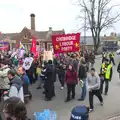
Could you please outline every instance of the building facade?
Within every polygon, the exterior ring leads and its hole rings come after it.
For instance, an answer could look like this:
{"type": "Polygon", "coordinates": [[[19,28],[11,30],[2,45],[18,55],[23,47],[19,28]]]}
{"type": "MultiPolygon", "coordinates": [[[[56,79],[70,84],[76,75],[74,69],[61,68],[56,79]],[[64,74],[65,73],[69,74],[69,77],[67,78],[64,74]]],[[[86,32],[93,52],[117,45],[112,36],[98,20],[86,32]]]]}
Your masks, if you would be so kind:
{"type": "Polygon", "coordinates": [[[103,51],[116,51],[118,48],[118,42],[119,40],[116,33],[112,32],[109,36],[104,35],[104,37],[102,37],[102,45],[103,51]]]}
{"type": "Polygon", "coordinates": [[[52,45],[52,35],[61,34],[65,34],[65,33],[64,29],[55,31],[51,28],[53,27],[49,27],[48,31],[36,31],[35,26],[35,14],[31,14],[30,16],[31,24],[31,29],[29,29],[26,27],[24,27],[20,33],[16,33],[2,34],[1,37],[3,37],[4,40],[4,36],[7,36],[10,44],[10,48],[12,49],[18,47],[20,42],[21,41],[23,45],[24,45],[26,49],[30,50],[32,38],[33,36],[36,37],[37,42],[37,46],[41,49],[43,49],[50,50],[52,45]]]}

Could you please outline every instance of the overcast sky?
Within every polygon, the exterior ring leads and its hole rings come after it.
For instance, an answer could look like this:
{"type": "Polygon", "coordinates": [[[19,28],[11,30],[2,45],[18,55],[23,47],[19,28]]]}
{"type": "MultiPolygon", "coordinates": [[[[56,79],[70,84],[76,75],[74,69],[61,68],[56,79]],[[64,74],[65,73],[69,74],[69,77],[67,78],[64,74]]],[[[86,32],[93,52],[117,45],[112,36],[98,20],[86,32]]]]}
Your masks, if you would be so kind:
{"type": "MultiPolygon", "coordinates": [[[[43,30],[48,30],[49,26],[50,26],[55,30],[66,29],[64,30],[68,33],[72,32],[76,32],[78,28],[79,23],[77,19],[76,21],[76,18],[79,13],[79,9],[74,5],[72,3],[73,0],[0,0],[0,31],[4,33],[19,32],[23,29],[24,26],[30,28],[30,15],[31,13],[35,13],[36,17],[36,30],[40,31],[43,30]]],[[[120,33],[120,22],[115,25],[115,31],[118,33],[120,33]]],[[[114,3],[119,4],[120,2],[120,0],[112,0],[114,3]]],[[[108,33],[113,31],[113,29],[110,30],[106,32],[106,30],[104,33],[108,34],[108,33]]]]}

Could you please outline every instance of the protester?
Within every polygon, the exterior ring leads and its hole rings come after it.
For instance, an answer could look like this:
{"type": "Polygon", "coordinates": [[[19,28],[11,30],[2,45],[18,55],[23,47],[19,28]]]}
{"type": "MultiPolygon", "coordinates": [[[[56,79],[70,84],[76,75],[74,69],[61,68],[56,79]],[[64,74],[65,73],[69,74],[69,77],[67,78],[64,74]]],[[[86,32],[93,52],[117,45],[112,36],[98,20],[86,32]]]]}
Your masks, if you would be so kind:
{"type": "Polygon", "coordinates": [[[44,85],[45,91],[45,100],[48,101],[52,100],[52,97],[56,96],[55,95],[54,87],[55,77],[56,76],[55,72],[55,68],[53,64],[52,65],[52,60],[49,60],[48,63],[47,68],[46,66],[45,77],[46,77],[44,85]]]}
{"type": "Polygon", "coordinates": [[[59,64],[57,71],[58,75],[58,78],[60,82],[61,86],[61,90],[65,89],[64,88],[64,81],[66,66],[65,68],[64,64],[60,63],[62,64],[59,64]]]}
{"type": "Polygon", "coordinates": [[[6,120],[30,120],[27,116],[27,110],[24,103],[22,102],[20,98],[16,97],[12,97],[8,99],[7,99],[4,104],[3,110],[4,116],[6,120]]]}
{"type": "Polygon", "coordinates": [[[93,100],[93,96],[96,95],[100,101],[100,104],[103,105],[103,99],[100,92],[100,79],[97,73],[97,71],[96,73],[94,68],[92,68],[90,74],[88,76],[86,81],[87,83],[89,94],[89,100],[90,108],[90,112],[93,112],[94,111],[93,100]]]}
{"type": "Polygon", "coordinates": [[[36,58],[35,60],[34,58],[33,63],[34,69],[34,73],[33,73],[35,77],[35,82],[38,78],[37,69],[37,67],[39,64],[39,63],[36,58]]]}
{"type": "Polygon", "coordinates": [[[72,64],[75,70],[78,71],[78,67],[79,61],[77,58],[77,54],[76,54],[72,56],[73,59],[72,64]]]}
{"type": "Polygon", "coordinates": [[[35,71],[35,67],[33,62],[33,58],[31,54],[28,55],[27,54],[22,67],[25,69],[28,76],[30,80],[31,85],[32,84],[35,83],[35,79],[34,75],[35,71]]]}
{"type": "Polygon", "coordinates": [[[85,58],[82,57],[80,61],[79,72],[78,76],[81,83],[82,81],[83,83],[81,97],[77,100],[82,101],[85,99],[86,95],[86,80],[88,69],[88,67],[85,61],[85,58]]]}
{"type": "Polygon", "coordinates": [[[8,77],[10,81],[10,87],[9,91],[5,91],[4,94],[4,100],[8,99],[9,98],[14,96],[18,97],[24,102],[23,86],[23,81],[19,78],[21,77],[16,76],[14,71],[13,70],[9,70],[8,73],[8,77]]]}
{"type": "MultiPolygon", "coordinates": [[[[88,88],[89,94],[89,100],[90,110],[85,106],[76,106],[72,111],[70,120],[84,119],[87,120],[89,119],[88,111],[92,112],[94,111],[93,98],[94,95],[97,96],[100,101],[100,104],[103,105],[103,99],[101,95],[103,91],[103,85],[105,82],[105,94],[106,96],[108,92],[109,82],[111,81],[112,77],[112,66],[111,64],[105,55],[103,55],[103,61],[100,72],[99,77],[94,67],[95,60],[95,56],[94,53],[89,50],[89,51],[85,50],[82,56],[79,56],[77,52],[71,52],[63,54],[57,54],[57,56],[52,60],[47,59],[47,62],[43,60],[42,56],[42,52],[40,55],[38,60],[33,54],[29,54],[29,51],[25,53],[25,57],[18,57],[17,60],[15,56],[18,56],[18,53],[13,54],[9,56],[5,53],[0,54],[0,84],[6,87],[4,94],[2,94],[5,101],[5,102],[12,98],[13,97],[17,97],[17,99],[20,99],[20,104],[24,105],[21,101],[25,102],[25,96],[27,96],[27,100],[32,98],[32,95],[29,88],[30,84],[34,84],[36,80],[40,81],[36,89],[41,89],[43,84],[44,91],[43,93],[45,96],[45,101],[51,101],[55,95],[55,89],[54,85],[57,77],[59,81],[62,94],[64,94],[65,83],[67,87],[67,96],[64,102],[68,102],[75,98],[76,94],[75,88],[78,83],[78,78],[79,80],[79,84],[81,88],[80,89],[82,90],[80,95],[78,101],[84,101],[86,98],[87,89],[85,88],[88,88]],[[91,68],[89,72],[89,69],[90,62],[91,64],[91,68]],[[12,62],[8,62],[10,61],[10,58],[12,62]],[[9,66],[9,65],[6,64],[10,64],[10,69],[9,66]],[[44,65],[42,64],[44,61],[44,65]],[[81,110],[85,110],[84,112],[81,110]],[[17,73],[14,72],[17,71],[17,73]]],[[[14,112],[11,116],[11,110],[15,111],[17,104],[16,106],[16,101],[15,104],[10,106],[11,107],[8,111],[7,107],[7,105],[3,111],[6,115],[6,110],[10,120],[12,119],[19,120],[26,120],[27,118],[28,117],[22,118],[20,117],[25,116],[21,113],[19,113],[16,117],[14,112]],[[20,118],[18,119],[18,115],[20,118]]],[[[117,71],[120,73],[120,63],[119,63],[117,71]]],[[[34,90],[34,85],[32,85],[32,89],[34,90]]],[[[114,56],[113,54],[110,55],[114,56]]]]}
{"type": "Polygon", "coordinates": [[[8,89],[9,87],[9,81],[7,75],[7,74],[10,69],[8,65],[7,61],[1,61],[0,65],[1,63],[0,74],[0,84],[4,86],[4,87],[8,89]]]}
{"type": "Polygon", "coordinates": [[[1,61],[0,66],[1,66],[0,71],[0,86],[1,84],[0,91],[0,99],[1,101],[1,97],[4,92],[4,90],[5,90],[9,89],[10,85],[8,84],[10,83],[8,78],[7,75],[7,74],[10,69],[7,64],[8,64],[7,61],[3,60],[5,61],[1,61]]]}
{"type": "Polygon", "coordinates": [[[30,81],[26,73],[24,68],[23,67],[19,67],[17,71],[17,72],[19,76],[23,82],[23,89],[24,95],[29,95],[30,100],[32,97],[32,95],[29,89],[30,81]]]}
{"type": "Polygon", "coordinates": [[[44,83],[46,79],[45,72],[46,72],[47,64],[48,64],[45,60],[44,65],[45,66],[41,67],[41,72],[39,76],[38,74],[38,82],[39,80],[38,87],[35,89],[41,89],[42,87],[42,83],[44,83]]]}
{"type": "Polygon", "coordinates": [[[71,91],[72,93],[72,99],[76,98],[75,97],[75,87],[77,83],[78,85],[78,78],[77,73],[74,69],[72,65],[69,65],[67,72],[66,70],[65,78],[65,82],[67,85],[67,97],[65,101],[65,102],[69,102],[71,99],[71,91]]]}
{"type": "Polygon", "coordinates": [[[19,61],[18,62],[18,58],[19,57],[15,56],[13,62],[16,67],[18,67],[19,61]]]}

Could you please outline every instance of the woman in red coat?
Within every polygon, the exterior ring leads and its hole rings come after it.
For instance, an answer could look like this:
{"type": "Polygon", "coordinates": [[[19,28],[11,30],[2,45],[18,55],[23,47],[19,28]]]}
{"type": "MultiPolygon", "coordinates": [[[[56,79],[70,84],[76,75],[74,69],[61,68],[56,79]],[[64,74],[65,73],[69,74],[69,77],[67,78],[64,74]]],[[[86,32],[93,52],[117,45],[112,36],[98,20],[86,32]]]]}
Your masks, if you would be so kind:
{"type": "Polygon", "coordinates": [[[70,100],[75,98],[75,87],[77,83],[78,85],[78,76],[76,71],[74,70],[72,65],[69,65],[68,70],[66,72],[65,78],[65,82],[67,85],[67,100],[66,98],[65,102],[71,101],[70,100]],[[72,93],[72,99],[71,96],[71,91],[72,93]]]}

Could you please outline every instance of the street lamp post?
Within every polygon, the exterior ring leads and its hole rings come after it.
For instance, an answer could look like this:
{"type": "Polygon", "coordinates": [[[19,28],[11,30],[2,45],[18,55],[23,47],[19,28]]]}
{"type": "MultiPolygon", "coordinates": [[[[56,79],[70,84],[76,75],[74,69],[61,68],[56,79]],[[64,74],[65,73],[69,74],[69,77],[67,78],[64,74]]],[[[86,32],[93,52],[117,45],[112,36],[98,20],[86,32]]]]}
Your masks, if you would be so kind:
{"type": "Polygon", "coordinates": [[[82,43],[82,54],[84,54],[84,48],[86,44],[86,9],[85,11],[85,15],[84,28],[84,39],[82,43]]]}
{"type": "Polygon", "coordinates": [[[85,12],[85,17],[84,30],[84,46],[86,43],[86,10],[85,12]]]}

